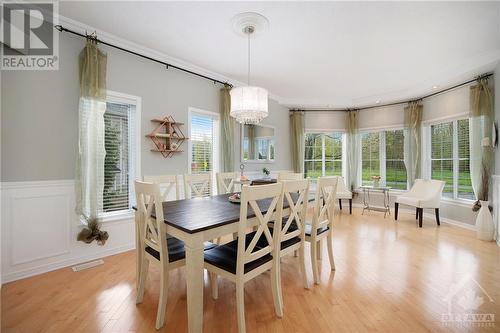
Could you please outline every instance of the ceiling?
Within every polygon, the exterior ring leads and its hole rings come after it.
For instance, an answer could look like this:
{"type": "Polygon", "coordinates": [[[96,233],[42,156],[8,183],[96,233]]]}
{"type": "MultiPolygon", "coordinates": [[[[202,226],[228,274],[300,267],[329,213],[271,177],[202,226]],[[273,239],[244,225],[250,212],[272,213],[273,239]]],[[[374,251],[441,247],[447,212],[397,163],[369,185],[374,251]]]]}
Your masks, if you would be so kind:
{"type": "Polygon", "coordinates": [[[250,11],[264,15],[269,21],[269,30],[252,41],[252,57],[251,84],[264,87],[283,104],[292,107],[327,108],[371,105],[378,101],[382,103],[417,97],[437,89],[452,85],[493,69],[500,58],[500,2],[138,2],[60,2],[61,15],[154,50],[182,60],[240,82],[246,82],[247,45],[245,40],[233,31],[231,19],[238,13],[250,11]]]}

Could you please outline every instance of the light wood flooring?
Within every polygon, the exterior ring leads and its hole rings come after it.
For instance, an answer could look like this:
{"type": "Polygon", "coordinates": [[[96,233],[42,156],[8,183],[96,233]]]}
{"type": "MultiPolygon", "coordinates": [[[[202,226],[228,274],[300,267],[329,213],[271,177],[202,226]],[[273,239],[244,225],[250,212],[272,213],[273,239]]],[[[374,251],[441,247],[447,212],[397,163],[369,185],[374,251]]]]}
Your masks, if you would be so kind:
{"type": "MultiPolygon", "coordinates": [[[[494,244],[476,240],[474,232],[444,224],[437,228],[433,220],[426,220],[422,229],[416,227],[414,215],[402,213],[398,223],[391,217],[384,219],[382,213],[372,212],[363,216],[358,208],[350,217],[344,208],[343,214],[337,215],[334,242],[336,272],[330,272],[325,246],[320,273],[322,282],[308,290],[303,289],[296,257],[285,257],[282,262],[282,276],[284,304],[284,318],[275,318],[269,274],[265,274],[249,282],[245,290],[247,332],[500,332],[500,248],[494,244]],[[495,314],[494,327],[445,326],[440,319],[447,311],[447,304],[444,299],[453,283],[471,277],[458,292],[452,305],[453,312],[465,313],[458,304],[481,297],[484,303],[474,312],[495,314]],[[491,303],[474,279],[494,301],[491,303]]],[[[153,266],[150,272],[143,304],[135,306],[135,255],[133,251],[105,258],[105,265],[75,273],[67,268],[3,285],[1,292],[1,332],[21,332],[25,333],[46,332],[155,332],[154,328],[159,286],[159,273],[153,266]]],[[[234,284],[219,279],[219,300],[211,300],[208,280],[206,276],[204,304],[204,332],[237,332],[234,284]]],[[[184,268],[171,273],[165,327],[159,332],[187,332],[184,268]]],[[[309,275],[312,280],[309,260],[309,275]]]]}

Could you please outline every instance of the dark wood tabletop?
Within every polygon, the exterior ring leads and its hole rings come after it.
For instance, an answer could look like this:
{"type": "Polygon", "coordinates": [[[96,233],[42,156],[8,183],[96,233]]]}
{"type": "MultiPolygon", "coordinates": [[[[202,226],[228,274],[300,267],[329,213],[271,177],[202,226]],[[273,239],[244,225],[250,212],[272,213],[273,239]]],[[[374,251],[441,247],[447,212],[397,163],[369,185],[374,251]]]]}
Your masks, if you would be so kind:
{"type": "MultiPolygon", "coordinates": [[[[228,198],[231,194],[220,195],[202,198],[197,198],[163,202],[164,222],[173,227],[188,233],[195,233],[214,228],[239,221],[240,215],[240,204],[229,202],[228,198]]],[[[257,202],[262,214],[266,214],[272,199],[265,199],[257,202]]],[[[247,217],[250,218],[255,217],[255,214],[249,206],[247,217]]],[[[284,208],[289,208],[285,199],[284,204],[284,208]]],[[[315,200],[311,196],[308,201],[315,200]]]]}

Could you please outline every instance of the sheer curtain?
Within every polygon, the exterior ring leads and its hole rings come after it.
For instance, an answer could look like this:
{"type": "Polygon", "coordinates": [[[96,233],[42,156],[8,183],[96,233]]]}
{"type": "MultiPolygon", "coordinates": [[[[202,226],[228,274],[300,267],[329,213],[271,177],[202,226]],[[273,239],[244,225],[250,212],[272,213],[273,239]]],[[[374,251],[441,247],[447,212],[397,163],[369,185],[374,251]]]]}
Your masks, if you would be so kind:
{"type": "Polygon", "coordinates": [[[421,175],[421,130],[423,107],[418,100],[409,103],[407,107],[404,108],[404,121],[405,125],[404,138],[404,161],[407,173],[407,180],[410,189],[412,187],[415,180],[421,175]]]}
{"type": "Polygon", "coordinates": [[[220,90],[221,94],[220,107],[220,114],[221,124],[220,128],[221,134],[220,136],[221,140],[221,159],[222,161],[221,166],[223,172],[230,172],[234,170],[235,156],[234,151],[235,149],[234,144],[235,140],[234,129],[235,123],[234,118],[230,116],[230,93],[231,87],[226,85],[220,90]]]}
{"type": "Polygon", "coordinates": [[[105,128],[104,121],[104,113],[106,109],[106,74],[107,56],[99,50],[95,41],[89,39],[79,58],[80,97],[79,102],[79,131],[78,152],[76,168],[76,213],[88,220],[96,218],[102,208],[104,181],[104,165],[105,155],[104,132],[105,128]]]}
{"type": "Polygon", "coordinates": [[[470,168],[471,180],[474,193],[477,200],[487,200],[488,192],[488,188],[483,188],[483,172],[489,180],[493,158],[493,151],[491,148],[491,140],[493,116],[493,109],[492,94],[488,84],[488,78],[479,78],[476,85],[470,87],[470,130],[469,134],[470,146],[470,168]],[[483,146],[482,144],[483,138],[489,138],[489,146],[483,146]]]}
{"type": "Polygon", "coordinates": [[[292,167],[295,173],[303,173],[304,164],[305,126],[304,112],[300,111],[290,111],[290,133],[291,147],[292,167]]]}
{"type": "Polygon", "coordinates": [[[350,190],[356,189],[359,185],[360,156],[360,145],[359,126],[358,122],[359,116],[359,111],[346,111],[346,118],[347,129],[346,138],[347,162],[346,183],[350,190]]]}

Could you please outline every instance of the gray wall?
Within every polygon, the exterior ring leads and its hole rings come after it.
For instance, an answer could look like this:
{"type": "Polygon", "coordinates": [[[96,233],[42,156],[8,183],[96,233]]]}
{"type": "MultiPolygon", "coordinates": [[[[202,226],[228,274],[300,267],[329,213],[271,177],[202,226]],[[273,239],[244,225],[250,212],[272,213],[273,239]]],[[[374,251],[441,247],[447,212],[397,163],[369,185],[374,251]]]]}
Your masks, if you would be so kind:
{"type": "MultiPolygon", "coordinates": [[[[495,116],[495,120],[499,125],[500,121],[500,61],[499,61],[496,66],[495,70],[494,71],[494,98],[495,116]]],[[[497,147],[495,150],[495,173],[496,175],[500,175],[500,148],[497,147]]]]}
{"type": "MultiPolygon", "coordinates": [[[[75,163],[77,143],[78,105],[78,55],[84,45],[83,40],[68,35],[60,34],[60,69],[56,71],[7,71],[2,73],[1,82],[1,150],[2,156],[1,181],[25,181],[73,179],[75,175],[75,163]]],[[[188,122],[188,108],[193,107],[215,112],[219,112],[219,86],[209,81],[174,70],[166,70],[159,65],[103,46],[102,49],[108,53],[108,64],[107,83],[109,90],[142,97],[141,140],[142,174],[181,174],[187,171],[188,166],[187,143],[183,143],[185,152],[176,155],[172,158],[165,159],[158,153],[149,152],[153,145],[144,135],[153,129],[150,119],[161,116],[172,115],[177,121],[188,122]]],[[[263,123],[275,126],[277,139],[276,147],[277,159],[275,163],[267,166],[271,169],[290,169],[288,110],[270,99],[269,107],[270,115],[263,123]]],[[[239,129],[236,130],[235,167],[240,167],[239,129]]],[[[252,164],[247,170],[256,170],[262,168],[262,164],[252,164]]],[[[183,129],[187,134],[187,125],[183,129]]]]}

